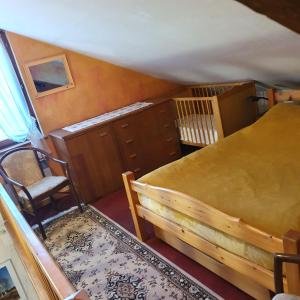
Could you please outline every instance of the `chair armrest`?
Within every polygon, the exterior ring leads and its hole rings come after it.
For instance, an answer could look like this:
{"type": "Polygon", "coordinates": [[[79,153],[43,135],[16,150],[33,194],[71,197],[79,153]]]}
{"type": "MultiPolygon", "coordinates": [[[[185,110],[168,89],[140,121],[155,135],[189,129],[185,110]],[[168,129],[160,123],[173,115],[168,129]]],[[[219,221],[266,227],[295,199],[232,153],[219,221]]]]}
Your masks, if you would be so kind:
{"type": "Polygon", "coordinates": [[[70,176],[69,167],[68,162],[55,158],[45,151],[37,148],[32,148],[36,151],[41,153],[42,154],[48,159],[52,161],[61,165],[62,165],[63,168],[66,176],[67,177],[69,178],[70,176]]]}
{"type": "MultiPolygon", "coordinates": [[[[10,184],[16,186],[22,190],[23,190],[23,191],[26,195],[31,203],[32,203],[32,198],[26,187],[24,185],[9,177],[3,172],[0,169],[0,175],[3,177],[6,184],[10,184]]],[[[17,194],[16,195],[17,197],[17,194]]]]}
{"type": "Polygon", "coordinates": [[[300,266],[300,255],[294,254],[275,253],[274,256],[274,276],[275,290],[276,294],[278,293],[282,293],[284,292],[283,285],[283,281],[282,276],[283,278],[282,268],[283,262],[288,263],[292,263],[299,264],[300,266]]]}
{"type": "Polygon", "coordinates": [[[2,176],[5,182],[6,183],[7,183],[17,186],[17,187],[22,188],[25,186],[15,180],[9,177],[4,171],[0,169],[0,176],[2,176]]]}

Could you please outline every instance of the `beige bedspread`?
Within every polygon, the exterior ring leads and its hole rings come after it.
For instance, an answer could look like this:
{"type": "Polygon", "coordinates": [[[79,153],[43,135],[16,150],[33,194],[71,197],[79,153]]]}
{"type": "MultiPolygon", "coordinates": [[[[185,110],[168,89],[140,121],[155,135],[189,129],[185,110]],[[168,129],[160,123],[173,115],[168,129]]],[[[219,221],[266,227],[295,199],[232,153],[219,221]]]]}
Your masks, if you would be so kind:
{"type": "MultiPolygon", "coordinates": [[[[241,218],[245,222],[279,238],[290,229],[300,230],[300,106],[289,104],[278,104],[254,124],[218,142],[168,165],[160,168],[138,179],[142,182],[179,191],[194,197],[232,216],[241,218]]],[[[139,199],[143,205],[171,220],[187,227],[206,239],[228,250],[268,268],[272,270],[272,259],[271,254],[211,228],[185,215],[171,210],[143,196],[139,199]]]]}
{"type": "Polygon", "coordinates": [[[278,104],[254,124],[218,142],[181,159],[160,168],[142,177],[138,181],[179,191],[196,198],[232,216],[240,218],[248,224],[281,238],[290,229],[300,230],[300,106],[288,104],[278,104]]]}

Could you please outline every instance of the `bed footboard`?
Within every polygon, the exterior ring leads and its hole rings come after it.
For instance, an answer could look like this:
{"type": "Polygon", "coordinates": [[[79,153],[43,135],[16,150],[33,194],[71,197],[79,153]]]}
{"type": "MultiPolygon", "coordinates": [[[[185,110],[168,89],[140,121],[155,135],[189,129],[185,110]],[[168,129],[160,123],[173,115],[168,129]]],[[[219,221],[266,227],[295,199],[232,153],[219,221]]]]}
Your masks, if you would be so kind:
{"type": "MultiPolygon", "coordinates": [[[[299,295],[300,295],[300,270],[299,265],[295,264],[291,264],[287,263],[286,266],[286,275],[288,288],[288,292],[292,294],[299,295]]],[[[300,254],[300,232],[295,231],[293,230],[288,231],[283,238],[284,253],[289,254],[300,254]]]]}
{"type": "MultiPolygon", "coordinates": [[[[217,230],[224,232],[241,240],[271,253],[285,252],[286,253],[300,253],[300,232],[291,231],[286,234],[282,240],[247,224],[240,219],[228,215],[196,199],[182,193],[141,183],[134,180],[134,176],[132,172],[127,172],[123,174],[123,178],[134,224],[138,238],[145,241],[146,237],[146,233],[144,225],[144,219],[154,225],[155,230],[157,237],[162,239],[177,249],[190,257],[225,279],[226,279],[257,299],[266,299],[266,294],[264,288],[275,292],[274,281],[274,274],[273,272],[246,259],[213,244],[196,234],[186,228],[166,219],[159,215],[140,205],[138,198],[138,194],[145,196],[161,204],[179,212],[183,212],[187,215],[217,230]],[[252,293],[253,283],[258,284],[261,288],[252,293]],[[226,276],[232,272],[236,272],[235,280],[232,280],[232,275],[226,276]],[[209,257],[209,263],[205,265],[203,257],[209,257]],[[227,267],[220,271],[220,264],[227,267]],[[237,279],[241,274],[241,282],[237,279]]],[[[283,280],[285,290],[300,295],[300,274],[298,266],[291,265],[287,265],[286,270],[286,276],[283,280]]]]}

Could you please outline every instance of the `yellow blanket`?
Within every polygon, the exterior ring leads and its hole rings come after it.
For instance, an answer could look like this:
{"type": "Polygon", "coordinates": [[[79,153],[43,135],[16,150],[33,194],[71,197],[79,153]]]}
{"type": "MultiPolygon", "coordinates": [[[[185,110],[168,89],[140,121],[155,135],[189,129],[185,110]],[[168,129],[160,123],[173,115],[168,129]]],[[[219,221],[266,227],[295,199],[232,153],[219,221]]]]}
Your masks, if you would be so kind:
{"type": "Polygon", "coordinates": [[[280,237],[290,229],[300,230],[300,106],[288,104],[278,104],[254,124],[218,142],[168,165],[160,168],[142,177],[138,181],[179,191],[192,196],[232,216],[238,217],[249,224],[276,236],[280,237]]]}

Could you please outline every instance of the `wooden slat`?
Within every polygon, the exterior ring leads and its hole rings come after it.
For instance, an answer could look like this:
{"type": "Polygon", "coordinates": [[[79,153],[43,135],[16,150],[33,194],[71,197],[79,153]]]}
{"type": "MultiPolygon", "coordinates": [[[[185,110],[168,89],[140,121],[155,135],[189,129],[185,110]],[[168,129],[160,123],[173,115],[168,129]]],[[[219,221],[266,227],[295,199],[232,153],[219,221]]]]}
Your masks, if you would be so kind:
{"type": "Polygon", "coordinates": [[[191,109],[191,103],[194,103],[190,101],[188,103],[187,101],[188,115],[189,117],[190,115],[191,124],[189,123],[190,126],[189,127],[191,126],[190,130],[191,132],[191,138],[192,142],[196,143],[197,142],[196,137],[196,132],[194,126],[194,121],[192,113],[193,115],[193,113],[191,109]]]}
{"type": "Polygon", "coordinates": [[[188,126],[187,122],[186,115],[184,107],[184,102],[185,101],[181,100],[179,102],[181,109],[183,121],[184,126],[185,130],[185,132],[183,129],[183,138],[187,138],[185,139],[190,140],[190,135],[188,130],[188,126]]]}
{"type": "Polygon", "coordinates": [[[211,144],[211,142],[209,137],[210,136],[204,133],[207,132],[208,132],[208,128],[207,124],[206,113],[205,103],[206,99],[202,100],[201,99],[200,103],[202,111],[203,111],[204,119],[202,123],[203,127],[203,134],[204,136],[205,142],[207,145],[211,144]]]}
{"type": "Polygon", "coordinates": [[[137,210],[138,214],[146,220],[157,226],[162,229],[167,231],[179,238],[183,241],[205,253],[211,257],[225,264],[235,270],[245,275],[269,289],[274,291],[274,279],[273,272],[268,270],[237,255],[231,253],[211,243],[200,237],[196,234],[166,219],[139,205],[137,205],[137,210]]]}
{"type": "Polygon", "coordinates": [[[178,103],[180,101],[175,101],[177,116],[177,125],[178,127],[181,140],[182,140],[184,135],[183,134],[183,122],[182,120],[181,111],[180,107],[178,103]]]}
{"type": "Polygon", "coordinates": [[[224,138],[224,135],[222,121],[221,115],[218,102],[218,98],[215,96],[212,100],[212,108],[214,116],[216,129],[217,130],[218,138],[219,139],[224,138]]]}
{"type": "Polygon", "coordinates": [[[154,229],[156,237],[162,240],[174,248],[200,264],[220,277],[228,281],[246,293],[250,295],[255,299],[260,300],[269,300],[271,299],[269,290],[248,277],[236,271],[222,263],[214,259],[188,244],[178,238],[169,232],[161,229],[156,226],[155,225],[154,229]]]}
{"type": "Polygon", "coordinates": [[[212,103],[210,100],[208,104],[209,114],[210,122],[211,126],[211,130],[213,142],[214,143],[216,142],[215,135],[215,128],[213,120],[214,116],[212,108],[212,103]]]}
{"type": "Polygon", "coordinates": [[[147,239],[147,235],[145,231],[144,232],[144,227],[143,220],[138,217],[136,204],[137,205],[139,203],[138,196],[135,192],[134,194],[132,187],[130,183],[134,181],[134,174],[131,172],[126,172],[122,174],[122,176],[128,200],[132,218],[133,220],[136,233],[137,237],[142,241],[148,240],[147,239]]]}
{"type": "Polygon", "coordinates": [[[272,253],[277,252],[283,252],[283,244],[282,240],[264,232],[247,224],[240,219],[228,215],[206,204],[201,201],[182,193],[167,189],[153,186],[135,181],[131,182],[133,191],[140,193],[164,205],[177,211],[183,212],[187,215],[196,219],[214,228],[227,233],[246,242],[247,242],[272,253]]]}
{"type": "MultiPolygon", "coordinates": [[[[200,139],[201,143],[207,145],[205,137],[204,130],[203,131],[204,127],[203,121],[200,115],[200,126],[199,131],[200,139]],[[203,136],[203,137],[202,139],[201,132],[203,136]]],[[[202,101],[198,100],[196,101],[197,107],[197,108],[200,114],[201,114],[202,110],[202,109],[201,105],[198,104],[202,101]]]]}

